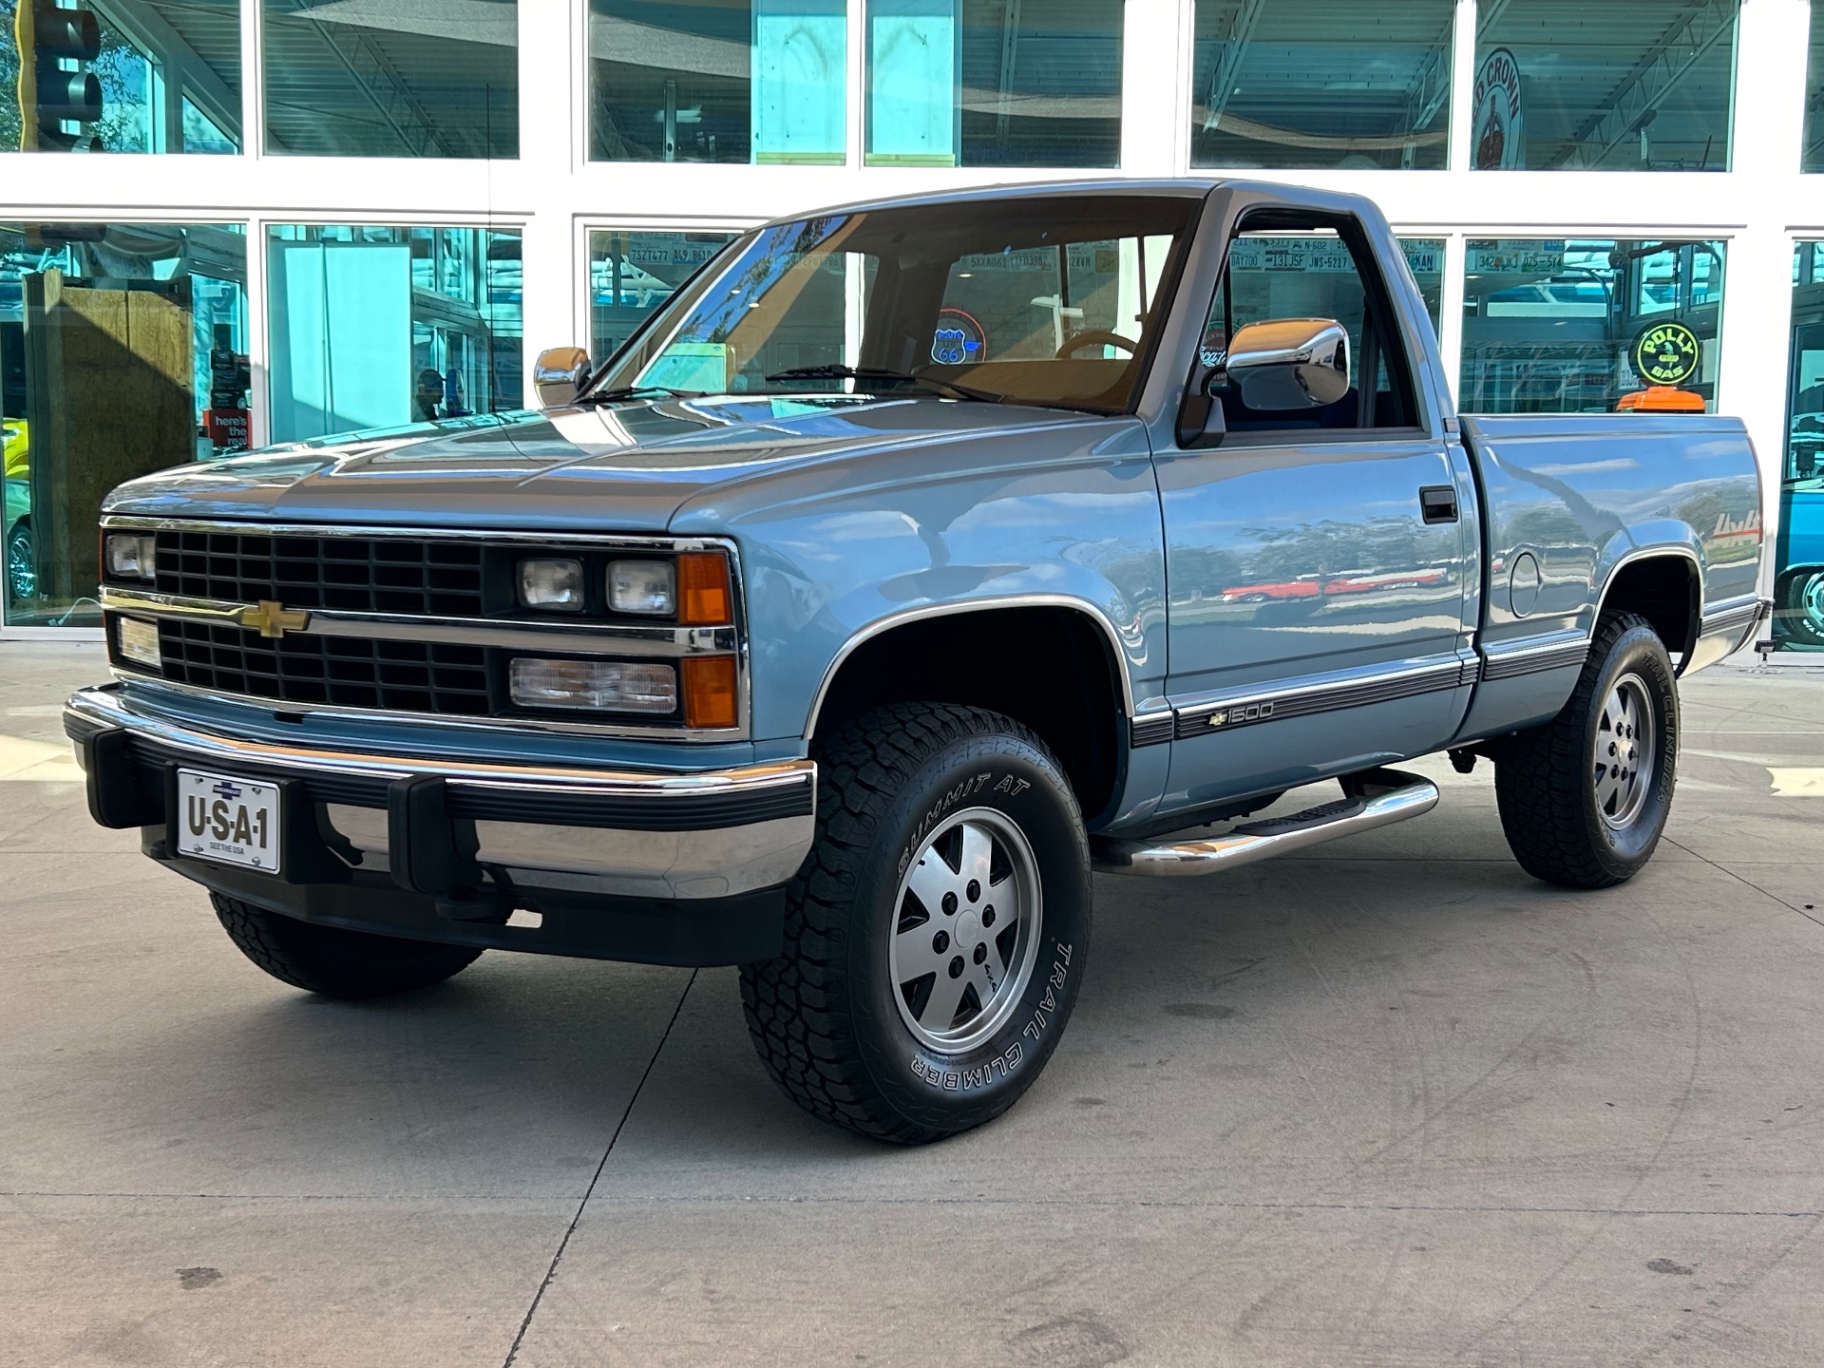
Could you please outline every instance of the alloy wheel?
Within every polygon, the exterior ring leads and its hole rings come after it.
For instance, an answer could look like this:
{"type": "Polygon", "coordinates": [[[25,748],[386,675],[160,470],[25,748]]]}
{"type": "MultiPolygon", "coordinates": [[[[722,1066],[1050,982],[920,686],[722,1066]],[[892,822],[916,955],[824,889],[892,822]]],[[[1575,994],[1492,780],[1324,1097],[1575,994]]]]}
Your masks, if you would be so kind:
{"type": "Polygon", "coordinates": [[[1616,680],[1606,696],[1594,733],[1592,763],[1596,804],[1603,821],[1614,830],[1630,826],[1639,815],[1652,788],[1656,755],[1654,707],[1646,683],[1632,672],[1616,680]]]}
{"type": "Polygon", "coordinates": [[[961,1053],[993,1034],[1013,1010],[1029,982],[1037,956],[1042,915],[1040,878],[1031,846],[1017,824],[996,809],[972,808],[953,814],[930,834],[902,878],[894,905],[895,925],[889,948],[889,972],[903,1023],[921,1043],[941,1053],[961,1053]]]}
{"type": "Polygon", "coordinates": [[[37,581],[34,543],[29,527],[16,527],[6,542],[6,578],[10,596],[15,602],[22,603],[35,599],[37,593],[37,581]]]}

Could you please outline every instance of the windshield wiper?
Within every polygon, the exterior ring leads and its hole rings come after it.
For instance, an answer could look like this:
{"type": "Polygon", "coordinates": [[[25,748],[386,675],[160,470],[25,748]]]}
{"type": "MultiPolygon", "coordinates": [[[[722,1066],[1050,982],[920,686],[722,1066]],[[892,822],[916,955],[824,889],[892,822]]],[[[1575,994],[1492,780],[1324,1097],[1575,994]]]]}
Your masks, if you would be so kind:
{"type": "Polygon", "coordinates": [[[702,398],[707,392],[652,385],[629,385],[586,393],[577,397],[573,402],[578,405],[588,405],[654,397],[682,398],[702,398]]]}
{"type": "Polygon", "coordinates": [[[871,366],[855,367],[842,364],[823,364],[795,367],[766,375],[764,380],[771,382],[798,379],[847,379],[907,382],[927,387],[954,398],[993,403],[1001,402],[1004,395],[959,385],[935,377],[871,366]]]}

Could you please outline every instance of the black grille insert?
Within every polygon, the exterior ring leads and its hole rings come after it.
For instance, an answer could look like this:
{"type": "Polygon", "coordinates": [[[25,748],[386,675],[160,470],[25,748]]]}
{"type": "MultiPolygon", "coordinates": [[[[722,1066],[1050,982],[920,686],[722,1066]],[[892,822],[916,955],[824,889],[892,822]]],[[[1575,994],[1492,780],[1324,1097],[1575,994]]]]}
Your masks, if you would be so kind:
{"type": "Polygon", "coordinates": [[[278,601],[288,608],[452,617],[483,616],[482,547],[472,543],[399,538],[315,537],[166,529],[156,532],[157,562],[156,587],[160,592],[235,602],[278,601]]]}
{"type": "Polygon", "coordinates": [[[165,679],[220,693],[245,695],[283,702],[450,715],[487,716],[490,711],[488,655],[482,648],[450,644],[323,637],[294,634],[273,641],[239,627],[163,619],[159,627],[165,679]]]}

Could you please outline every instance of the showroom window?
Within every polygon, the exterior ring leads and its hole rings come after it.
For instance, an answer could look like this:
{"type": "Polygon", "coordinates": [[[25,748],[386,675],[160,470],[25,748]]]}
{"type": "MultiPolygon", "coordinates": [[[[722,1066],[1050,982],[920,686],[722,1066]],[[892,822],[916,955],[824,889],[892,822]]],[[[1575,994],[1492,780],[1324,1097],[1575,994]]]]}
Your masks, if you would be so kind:
{"type": "Polygon", "coordinates": [[[1123,6],[1120,0],[1047,0],[1044,5],[1016,0],[867,0],[867,164],[909,166],[1117,166],[1119,162],[1123,6]]]}
{"type": "Polygon", "coordinates": [[[1191,164],[1212,167],[1311,168],[1444,168],[1447,156],[1454,0],[1410,0],[1398,5],[1318,6],[1287,0],[1198,0],[1195,11],[1191,164]]]}
{"type": "Polygon", "coordinates": [[[240,149],[241,93],[239,0],[124,0],[104,6],[83,0],[57,5],[45,0],[0,0],[0,150],[165,153],[234,153],[240,149]]]}
{"type": "Polygon", "coordinates": [[[1441,319],[1443,267],[1446,244],[1444,239],[1416,238],[1401,238],[1400,247],[1418,288],[1435,334],[1439,329],[1441,319]]]}
{"type": "Polygon", "coordinates": [[[1719,369],[1725,250],[1721,242],[1593,239],[1506,239],[1468,241],[1460,408],[1469,413],[1555,413],[1715,411],[1715,380],[1719,369]]]}
{"type": "Polygon", "coordinates": [[[271,154],[508,159],[519,156],[517,0],[262,0],[266,151],[271,154]]]}
{"type": "MultiPolygon", "coordinates": [[[[1255,307],[1256,313],[1239,321],[1257,321],[1265,317],[1332,317],[1350,323],[1351,335],[1359,340],[1362,305],[1360,280],[1351,254],[1333,234],[1290,236],[1250,233],[1231,248],[1231,270],[1236,286],[1231,308],[1255,307]]],[[[1398,242],[1418,289],[1435,336],[1441,315],[1444,239],[1402,239],[1398,242]]]]}
{"type": "Polygon", "coordinates": [[[734,237],[734,233],[602,230],[590,232],[589,245],[590,354],[599,364],[622,346],[640,324],[669,299],[675,290],[734,237]]]}
{"type": "Polygon", "coordinates": [[[519,233],[468,227],[286,226],[269,228],[268,268],[271,434],[275,443],[513,410],[521,406],[521,239],[519,233]]]}
{"type": "Polygon", "coordinates": [[[848,30],[845,0],[591,0],[589,25],[591,158],[603,160],[842,164],[846,151],[848,30]]]}
{"type": "Polygon", "coordinates": [[[1729,169],[1738,0],[1672,0],[1594,4],[1587,0],[1482,0],[1473,90],[1472,165],[1478,169],[1572,169],[1684,171],[1729,169]]]}
{"type": "Polygon", "coordinates": [[[247,447],[246,237],[235,226],[65,223],[0,223],[0,415],[4,422],[4,622],[12,626],[98,626],[96,519],[102,497],[120,482],[187,461],[223,455],[247,447]]]}
{"type": "Polygon", "coordinates": [[[1824,242],[1809,241],[1796,245],[1792,289],[1791,344],[1789,355],[1787,440],[1780,498],[1780,529],[1776,550],[1773,637],[1782,647],[1824,651],[1824,242]]]}
{"type": "Polygon", "coordinates": [[[1810,39],[1808,47],[1808,69],[1807,92],[1803,128],[1802,172],[1813,173],[1824,171],[1824,3],[1814,3],[1810,10],[1810,39]]]}

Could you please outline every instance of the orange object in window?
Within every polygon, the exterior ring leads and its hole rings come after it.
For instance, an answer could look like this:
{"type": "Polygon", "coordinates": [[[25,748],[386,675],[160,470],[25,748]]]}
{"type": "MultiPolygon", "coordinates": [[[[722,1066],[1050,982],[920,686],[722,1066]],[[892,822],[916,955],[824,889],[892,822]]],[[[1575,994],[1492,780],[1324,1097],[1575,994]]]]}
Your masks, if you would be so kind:
{"type": "Polygon", "coordinates": [[[733,656],[688,656],[682,661],[685,725],[695,728],[729,728],[738,725],[736,660],[733,656]]]}
{"type": "Polygon", "coordinates": [[[1622,396],[1616,407],[1616,412],[1705,412],[1705,402],[1702,396],[1670,386],[1652,386],[1647,389],[1622,396]]]}
{"type": "Polygon", "coordinates": [[[727,558],[720,553],[691,552],[679,555],[677,565],[679,596],[679,624],[690,626],[714,626],[732,623],[732,599],[727,558]]]}

